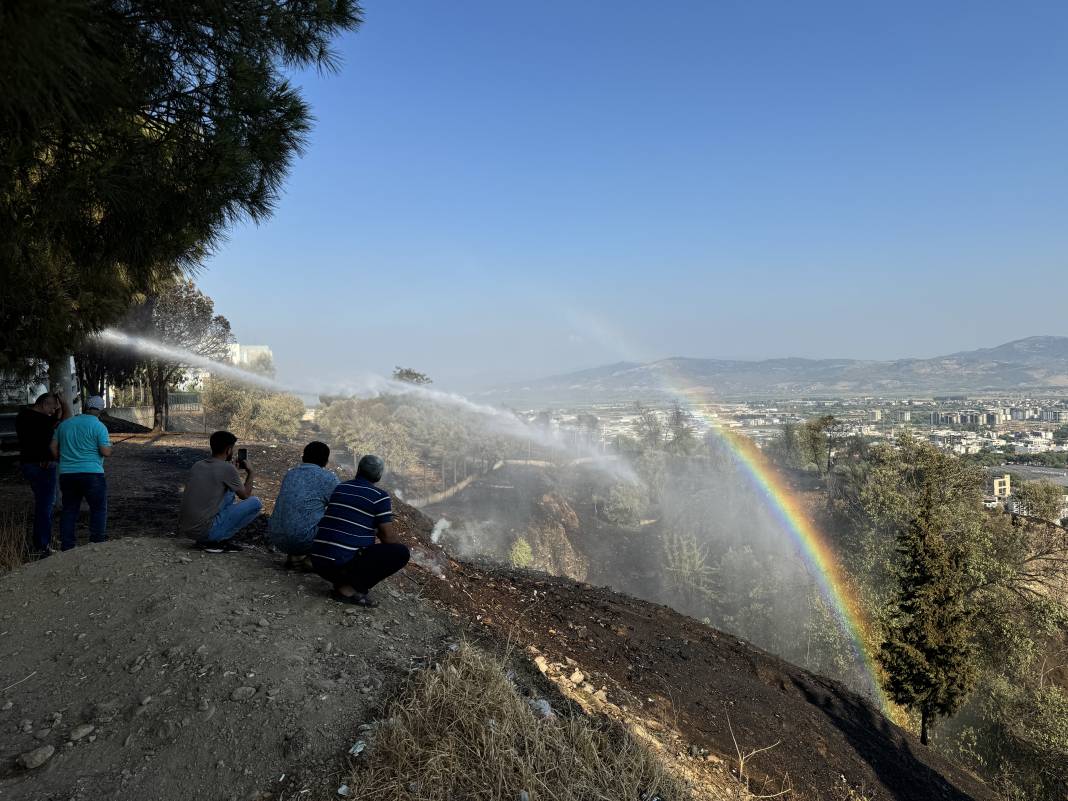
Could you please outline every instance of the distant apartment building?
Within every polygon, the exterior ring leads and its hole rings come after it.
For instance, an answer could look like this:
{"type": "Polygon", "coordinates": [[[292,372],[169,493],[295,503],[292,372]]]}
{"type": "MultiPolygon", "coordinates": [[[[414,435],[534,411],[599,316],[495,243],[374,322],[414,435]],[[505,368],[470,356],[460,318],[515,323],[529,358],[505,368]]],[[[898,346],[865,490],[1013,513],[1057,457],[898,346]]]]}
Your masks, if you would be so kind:
{"type": "Polygon", "coordinates": [[[883,414],[882,410],[878,409],[874,409],[869,412],[869,420],[874,423],[881,422],[883,418],[883,414]]]}
{"type": "Polygon", "coordinates": [[[1000,476],[995,475],[991,476],[992,495],[999,499],[1006,499],[1011,496],[1012,492],[1011,479],[1011,474],[1006,473],[1000,476]]]}
{"type": "Polygon", "coordinates": [[[1056,409],[1043,409],[1041,412],[1041,420],[1048,422],[1060,424],[1068,423],[1068,411],[1056,409]]]}
{"type": "Polygon", "coordinates": [[[911,410],[903,409],[895,412],[895,417],[898,422],[904,423],[911,422],[911,410]]]}

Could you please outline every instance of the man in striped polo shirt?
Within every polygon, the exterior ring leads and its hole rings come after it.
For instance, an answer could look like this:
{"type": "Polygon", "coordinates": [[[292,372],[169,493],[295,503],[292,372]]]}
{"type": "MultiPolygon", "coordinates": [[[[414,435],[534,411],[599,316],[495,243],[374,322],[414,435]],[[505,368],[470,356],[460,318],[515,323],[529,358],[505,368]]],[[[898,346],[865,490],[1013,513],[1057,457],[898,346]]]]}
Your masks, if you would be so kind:
{"type": "Polygon", "coordinates": [[[410,552],[406,546],[395,539],[391,500],[389,494],[376,486],[384,471],[384,461],[377,456],[367,455],[360,460],[355,479],[338,484],[331,495],[308,554],[316,571],[334,585],[332,597],[339,601],[367,607],[378,606],[367,594],[374,585],[403,568],[409,560],[410,552]]]}

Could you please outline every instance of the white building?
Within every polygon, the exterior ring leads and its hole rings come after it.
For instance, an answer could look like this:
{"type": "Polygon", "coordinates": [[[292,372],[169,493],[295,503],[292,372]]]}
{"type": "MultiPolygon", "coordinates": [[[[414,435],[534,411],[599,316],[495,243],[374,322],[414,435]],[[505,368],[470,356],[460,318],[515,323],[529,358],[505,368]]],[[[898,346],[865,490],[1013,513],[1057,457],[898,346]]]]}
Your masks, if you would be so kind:
{"type": "Polygon", "coordinates": [[[266,345],[244,345],[237,343],[229,344],[229,361],[235,365],[246,369],[265,359],[273,362],[273,353],[270,347],[266,345]]]}

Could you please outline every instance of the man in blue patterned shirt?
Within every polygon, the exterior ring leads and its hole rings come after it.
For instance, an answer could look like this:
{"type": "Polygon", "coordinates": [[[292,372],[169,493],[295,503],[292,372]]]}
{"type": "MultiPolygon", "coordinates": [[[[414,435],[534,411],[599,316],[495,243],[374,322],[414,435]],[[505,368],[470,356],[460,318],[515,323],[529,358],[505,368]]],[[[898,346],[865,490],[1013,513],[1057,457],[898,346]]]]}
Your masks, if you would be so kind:
{"type": "Polygon", "coordinates": [[[367,455],[359,461],[356,479],[341,483],[334,489],[325,513],[320,522],[309,552],[314,569],[334,585],[332,597],[338,601],[369,607],[378,606],[368,595],[369,590],[380,581],[402,569],[411,557],[408,548],[395,540],[390,494],[376,486],[384,471],[384,461],[377,456],[367,455]]]}
{"type": "Polygon", "coordinates": [[[287,554],[286,567],[311,566],[305,560],[318,526],[334,490],[339,482],[338,476],[325,468],[329,461],[330,449],[324,442],[312,441],[303,450],[302,464],[289,470],[283,479],[268,526],[267,539],[270,544],[287,554]]]}

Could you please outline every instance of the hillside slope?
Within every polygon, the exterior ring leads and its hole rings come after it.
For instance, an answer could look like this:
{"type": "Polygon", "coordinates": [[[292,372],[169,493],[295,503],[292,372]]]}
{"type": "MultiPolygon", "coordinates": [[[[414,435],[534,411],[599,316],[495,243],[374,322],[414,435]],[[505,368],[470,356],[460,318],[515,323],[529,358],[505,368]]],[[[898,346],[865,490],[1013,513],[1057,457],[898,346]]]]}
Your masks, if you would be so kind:
{"type": "MultiPolygon", "coordinates": [[[[381,609],[358,612],[328,602],[325,583],[313,576],[288,574],[253,540],[246,553],[205,556],[165,536],[170,526],[179,475],[199,455],[188,439],[135,438],[117,446],[112,476],[139,476],[126,486],[114,481],[117,541],[58,555],[0,577],[0,799],[327,798],[344,774],[347,748],[413,668],[436,660],[460,635],[529,656],[564,695],[590,710],[613,716],[653,737],[680,767],[722,776],[741,752],[772,746],[747,764],[748,776],[768,779],[766,789],[790,788],[799,799],[845,799],[851,789],[874,801],[983,800],[994,797],[980,782],[933,754],[853,692],[661,606],[569,580],[450,560],[429,541],[431,520],[398,502],[398,520],[416,554],[412,565],[380,591],[381,609]],[[44,744],[57,750],[41,767],[28,772],[17,759],[44,744]]],[[[297,448],[261,452],[264,487],[275,487],[282,470],[296,458],[297,448]]],[[[3,497],[14,499],[16,486],[8,485],[3,497]]]]}
{"type": "Polygon", "coordinates": [[[929,358],[907,358],[885,361],[845,359],[780,358],[757,361],[673,357],[645,363],[623,362],[498,388],[481,393],[483,398],[501,403],[633,400],[677,395],[681,388],[696,390],[711,398],[787,397],[797,395],[895,395],[911,393],[1007,392],[1068,387],[1068,337],[1035,336],[994,347],[929,358]]]}

